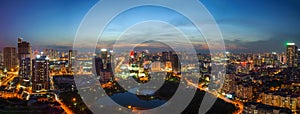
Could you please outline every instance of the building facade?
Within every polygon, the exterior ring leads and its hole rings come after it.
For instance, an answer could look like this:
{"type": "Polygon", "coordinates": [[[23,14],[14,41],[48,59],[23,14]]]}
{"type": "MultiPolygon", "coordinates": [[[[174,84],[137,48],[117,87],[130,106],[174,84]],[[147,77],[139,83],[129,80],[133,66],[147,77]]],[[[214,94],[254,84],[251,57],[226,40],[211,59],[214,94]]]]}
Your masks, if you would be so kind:
{"type": "Polygon", "coordinates": [[[14,47],[4,47],[3,50],[4,66],[8,71],[12,71],[16,70],[18,62],[17,63],[17,59],[16,48],[14,47]]]}
{"type": "Polygon", "coordinates": [[[286,56],[287,54],[287,63],[288,67],[297,67],[298,61],[297,63],[298,55],[298,49],[296,45],[294,44],[296,43],[287,43],[286,56]]]}
{"type": "Polygon", "coordinates": [[[36,59],[32,60],[32,90],[36,92],[44,90],[46,90],[46,91],[50,89],[50,85],[49,70],[49,61],[47,57],[45,56],[37,56],[36,59]]]}

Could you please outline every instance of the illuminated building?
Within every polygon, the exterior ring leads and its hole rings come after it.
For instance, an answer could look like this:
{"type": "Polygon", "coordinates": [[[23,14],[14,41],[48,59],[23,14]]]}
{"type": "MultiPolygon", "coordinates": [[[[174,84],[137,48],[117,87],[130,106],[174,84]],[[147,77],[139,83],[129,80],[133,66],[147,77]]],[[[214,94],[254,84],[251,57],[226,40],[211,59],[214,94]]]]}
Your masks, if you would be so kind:
{"type": "Polygon", "coordinates": [[[113,78],[112,72],[110,72],[106,70],[105,70],[101,72],[100,75],[100,82],[103,83],[104,81],[104,83],[112,80],[113,78]]]}
{"type": "Polygon", "coordinates": [[[106,69],[107,67],[107,65],[106,65],[108,62],[108,50],[106,49],[101,49],[101,57],[103,65],[103,69],[106,69]]]}
{"type": "Polygon", "coordinates": [[[172,62],[170,61],[166,61],[165,64],[165,69],[168,70],[172,70],[172,62]]]}
{"type": "Polygon", "coordinates": [[[23,58],[25,59],[21,59],[20,63],[22,63],[20,65],[19,74],[23,80],[29,80],[31,77],[31,59],[29,58],[23,58]]]}
{"type": "Polygon", "coordinates": [[[288,94],[284,92],[278,91],[274,91],[276,92],[264,92],[260,94],[262,101],[263,104],[267,105],[280,107],[284,108],[288,108],[292,110],[293,112],[297,110],[297,106],[298,108],[300,105],[300,96],[297,94],[288,94]]]}
{"type": "Polygon", "coordinates": [[[291,114],[292,112],[291,110],[287,108],[283,108],[274,106],[266,105],[261,103],[251,102],[246,102],[245,104],[244,102],[244,107],[243,114],[291,114]]]}
{"type": "Polygon", "coordinates": [[[75,63],[77,52],[76,50],[69,50],[68,57],[68,63],[69,71],[73,71],[75,67],[75,63]]]}
{"type": "Polygon", "coordinates": [[[288,43],[286,44],[287,48],[286,52],[287,58],[287,63],[288,67],[297,67],[298,51],[297,53],[298,49],[296,45],[294,44],[296,43],[288,43]]]}
{"type": "Polygon", "coordinates": [[[22,82],[25,80],[29,80],[29,79],[31,76],[31,46],[29,42],[25,41],[24,42],[22,38],[18,38],[18,52],[19,68],[20,66],[19,71],[19,75],[21,79],[21,83],[22,82]]]}
{"type": "Polygon", "coordinates": [[[16,48],[14,47],[4,47],[3,49],[4,63],[4,67],[9,71],[14,70],[17,66],[17,61],[16,48]]]}
{"type": "Polygon", "coordinates": [[[151,71],[154,72],[160,72],[161,70],[161,62],[157,61],[153,61],[155,62],[151,63],[151,71]]]}
{"type": "Polygon", "coordinates": [[[181,72],[181,63],[177,54],[173,54],[171,59],[172,61],[172,71],[178,74],[181,72]]]}
{"type": "Polygon", "coordinates": [[[96,68],[92,71],[96,72],[93,74],[97,74],[95,75],[100,76],[101,70],[103,70],[103,63],[101,58],[99,57],[95,57],[93,61],[94,65],[93,63],[93,68],[96,68]]]}
{"type": "Polygon", "coordinates": [[[22,38],[18,38],[18,59],[21,60],[23,58],[31,58],[31,46],[29,42],[25,41],[24,42],[22,38]]]}
{"type": "Polygon", "coordinates": [[[36,92],[43,90],[48,90],[50,89],[50,85],[49,70],[48,71],[49,65],[49,61],[47,57],[45,56],[39,56],[39,55],[35,58],[37,59],[32,60],[32,90],[36,92]]]}
{"type": "Polygon", "coordinates": [[[236,86],[236,96],[244,101],[251,101],[253,97],[253,87],[251,85],[243,84],[239,84],[237,85],[236,86]]]}
{"type": "Polygon", "coordinates": [[[254,59],[254,66],[261,66],[262,64],[262,58],[259,54],[258,56],[255,56],[254,59]]]}
{"type": "Polygon", "coordinates": [[[162,62],[171,61],[172,54],[171,50],[170,52],[164,51],[166,52],[162,52],[162,59],[161,57],[162,62]]]}
{"type": "Polygon", "coordinates": [[[287,62],[287,60],[286,53],[282,52],[282,54],[280,56],[280,62],[284,64],[288,63],[287,62]]]}
{"type": "Polygon", "coordinates": [[[235,75],[233,74],[226,74],[225,77],[224,83],[223,84],[222,91],[226,93],[234,93],[236,89],[235,75]]]}
{"type": "Polygon", "coordinates": [[[57,50],[51,49],[44,49],[43,53],[45,54],[42,54],[46,56],[51,60],[60,58],[59,57],[59,52],[57,50]]]}

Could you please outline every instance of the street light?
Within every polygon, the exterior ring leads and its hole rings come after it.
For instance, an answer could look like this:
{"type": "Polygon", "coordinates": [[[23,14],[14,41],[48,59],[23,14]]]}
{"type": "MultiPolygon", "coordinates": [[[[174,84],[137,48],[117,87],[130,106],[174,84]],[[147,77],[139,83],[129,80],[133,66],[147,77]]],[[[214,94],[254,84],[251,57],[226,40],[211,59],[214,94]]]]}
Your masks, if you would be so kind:
{"type": "Polygon", "coordinates": [[[76,98],[73,98],[72,101],[75,102],[76,102],[76,98]]]}

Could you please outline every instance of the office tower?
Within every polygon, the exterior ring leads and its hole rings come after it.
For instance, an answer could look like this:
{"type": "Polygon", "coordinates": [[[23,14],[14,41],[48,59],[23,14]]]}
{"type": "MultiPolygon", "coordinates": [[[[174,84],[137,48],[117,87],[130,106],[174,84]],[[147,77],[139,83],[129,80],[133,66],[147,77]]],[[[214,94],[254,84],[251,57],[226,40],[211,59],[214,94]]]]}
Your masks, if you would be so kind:
{"type": "Polygon", "coordinates": [[[4,67],[9,71],[14,71],[16,69],[17,65],[17,59],[16,48],[14,47],[4,47],[3,49],[4,63],[4,67]]]}
{"type": "Polygon", "coordinates": [[[181,71],[181,63],[177,54],[173,54],[171,59],[172,63],[172,71],[175,73],[179,74],[181,71]]]}
{"type": "Polygon", "coordinates": [[[93,62],[94,66],[93,64],[93,68],[95,68],[94,71],[95,73],[93,74],[97,74],[95,75],[99,76],[101,72],[102,69],[103,71],[103,63],[101,58],[99,57],[94,57],[93,60],[94,58],[93,62]]]}
{"type": "Polygon", "coordinates": [[[31,46],[29,42],[25,41],[24,42],[22,38],[18,38],[18,59],[21,60],[23,58],[30,58],[31,56],[31,46]]]}
{"type": "Polygon", "coordinates": [[[31,46],[29,42],[25,41],[24,42],[22,38],[18,38],[18,53],[19,69],[19,75],[21,79],[21,81],[28,80],[31,76],[31,46]]]}
{"type": "Polygon", "coordinates": [[[76,50],[69,50],[68,55],[68,62],[69,66],[68,64],[69,70],[69,71],[73,71],[75,66],[75,63],[77,52],[76,50]]]}
{"type": "Polygon", "coordinates": [[[49,58],[48,58],[45,56],[41,56],[37,55],[36,59],[33,59],[32,62],[32,80],[31,78],[32,84],[32,90],[36,92],[43,90],[41,91],[46,90],[46,91],[50,89],[50,85],[49,70],[49,58]]]}
{"type": "Polygon", "coordinates": [[[25,59],[21,59],[20,64],[21,62],[19,70],[19,74],[23,80],[23,81],[26,80],[28,81],[31,77],[31,59],[29,58],[23,58],[25,59]]]}
{"type": "Polygon", "coordinates": [[[162,62],[171,61],[172,52],[170,51],[171,52],[164,51],[166,52],[162,52],[162,60],[161,58],[162,62]]]}
{"type": "Polygon", "coordinates": [[[297,67],[298,51],[297,53],[298,49],[296,45],[294,44],[296,43],[288,43],[286,44],[287,48],[286,52],[287,58],[287,63],[288,67],[297,67]]]}
{"type": "Polygon", "coordinates": [[[108,53],[107,49],[101,49],[101,57],[103,65],[103,69],[106,69],[107,68],[108,58],[108,53]]]}

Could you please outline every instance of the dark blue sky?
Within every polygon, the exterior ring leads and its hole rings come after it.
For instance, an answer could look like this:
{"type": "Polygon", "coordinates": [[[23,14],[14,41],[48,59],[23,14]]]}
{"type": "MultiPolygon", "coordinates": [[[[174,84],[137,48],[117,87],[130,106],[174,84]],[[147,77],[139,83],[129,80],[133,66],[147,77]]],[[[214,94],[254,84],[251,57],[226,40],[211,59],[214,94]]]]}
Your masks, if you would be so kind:
{"type": "MultiPolygon", "coordinates": [[[[229,50],[243,50],[257,52],[280,51],[284,51],[285,47],[284,46],[285,42],[294,42],[300,46],[300,2],[297,0],[200,0],[209,10],[216,20],[224,37],[226,45],[229,50]]],[[[31,42],[34,48],[55,47],[71,47],[78,27],[81,21],[90,8],[98,2],[97,0],[0,0],[0,48],[7,46],[15,46],[17,38],[19,36],[31,42]]],[[[123,14],[121,14],[119,19],[115,19],[108,27],[107,34],[117,32],[117,29],[129,27],[128,23],[134,23],[144,19],[155,17],[161,20],[165,20],[175,24],[189,23],[181,17],[181,16],[162,8],[152,8],[147,7],[143,8],[137,8],[123,14]],[[160,15],[168,15],[167,17],[160,15]],[[135,16],[138,18],[130,18],[135,16]]]]}

